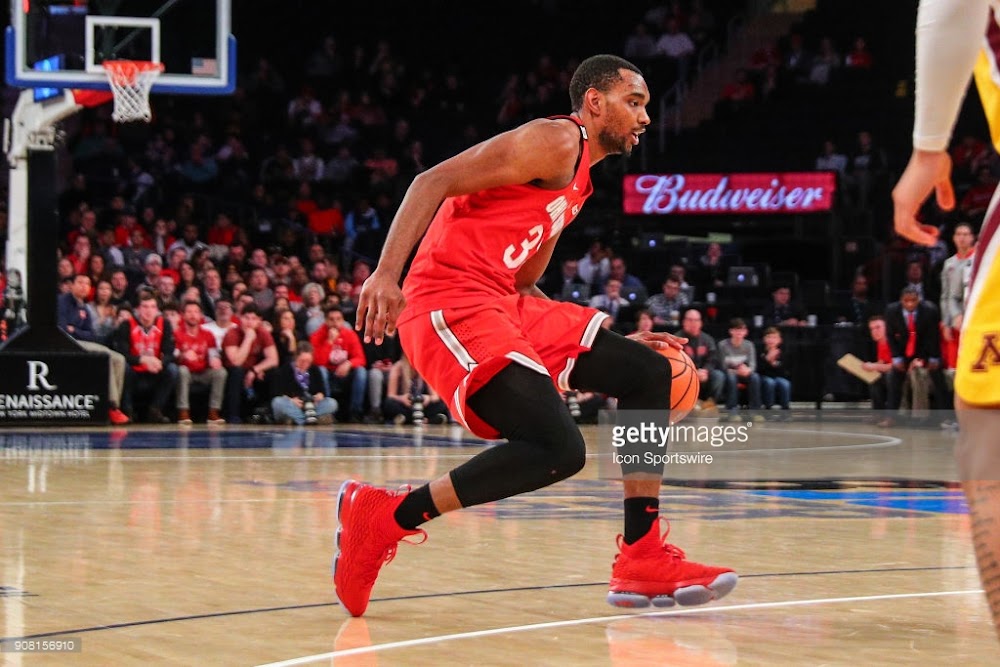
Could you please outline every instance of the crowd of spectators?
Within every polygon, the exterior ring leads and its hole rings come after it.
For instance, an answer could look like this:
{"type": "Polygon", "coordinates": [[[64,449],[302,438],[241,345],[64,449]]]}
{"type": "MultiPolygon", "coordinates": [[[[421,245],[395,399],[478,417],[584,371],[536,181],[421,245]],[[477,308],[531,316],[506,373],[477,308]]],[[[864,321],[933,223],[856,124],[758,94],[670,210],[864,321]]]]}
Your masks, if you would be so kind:
{"type": "MultiPolygon", "coordinates": [[[[567,112],[567,88],[578,57],[555,49],[498,74],[492,99],[475,94],[468,71],[458,66],[422,70],[387,38],[363,39],[340,32],[317,39],[297,70],[279,70],[266,55],[243,54],[247,66],[234,96],[209,103],[155,99],[152,124],[121,126],[111,123],[106,107],[87,111],[70,124],[59,210],[63,226],[57,268],[62,296],[60,323],[78,338],[112,351],[112,420],[191,421],[194,413],[211,423],[237,422],[269,414],[298,424],[336,414],[341,421],[448,419],[437,398],[414,374],[393,338],[379,346],[363,345],[352,330],[358,292],[378,257],[384,236],[409,181],[433,164],[496,132],[537,117],[567,112]],[[155,331],[154,354],[144,356],[138,346],[155,331]],[[191,403],[201,385],[208,395],[191,403]]],[[[894,302],[905,286],[915,287],[924,304],[955,291],[939,278],[950,251],[944,242],[929,253],[903,247],[888,270],[872,254],[857,256],[850,284],[817,300],[794,276],[775,280],[783,265],[777,256],[748,291],[738,244],[699,243],[655,266],[632,272],[633,245],[579,238],[562,246],[539,286],[553,298],[578,301],[610,313],[609,326],[626,333],[641,327],[689,332],[689,314],[734,348],[720,358],[695,346],[697,356],[715,359],[703,378],[703,397],[726,405],[787,406],[792,391],[773,370],[758,383],[741,369],[771,366],[788,327],[848,325],[867,330],[870,317],[889,314],[868,292],[873,283],[894,302]]],[[[849,76],[864,77],[878,64],[863,36],[808,38],[795,32],[758,50],[725,91],[716,113],[721,119],[771,99],[831,85],[849,76]]],[[[687,77],[692,54],[719,35],[733,3],[671,0],[636,7],[632,31],[619,40],[624,55],[644,64],[654,86],[662,87],[662,65],[687,77]]],[[[838,172],[842,207],[866,211],[888,194],[895,157],[867,130],[861,130],[848,153],[837,149],[842,136],[827,139],[814,167],[838,172]]],[[[977,226],[1000,171],[1000,161],[988,143],[970,134],[956,143],[953,154],[960,205],[955,217],[936,218],[948,232],[960,221],[977,226]]],[[[6,330],[24,323],[19,276],[9,275],[0,288],[6,330]]],[[[954,312],[941,308],[946,327],[957,329],[954,312]]],[[[6,226],[6,211],[0,211],[0,234],[6,226]]]]}

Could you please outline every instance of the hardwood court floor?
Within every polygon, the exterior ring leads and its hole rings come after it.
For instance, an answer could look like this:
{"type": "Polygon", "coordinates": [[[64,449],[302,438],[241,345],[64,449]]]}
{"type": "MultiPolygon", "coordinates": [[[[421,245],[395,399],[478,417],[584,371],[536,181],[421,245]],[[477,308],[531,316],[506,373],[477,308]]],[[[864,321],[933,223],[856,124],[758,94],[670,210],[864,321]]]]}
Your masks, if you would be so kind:
{"type": "MultiPolygon", "coordinates": [[[[365,619],[350,620],[334,599],[330,576],[336,493],[342,480],[352,476],[387,485],[420,482],[445,471],[484,446],[440,427],[426,429],[417,443],[412,429],[297,430],[280,427],[172,430],[0,432],[0,639],[74,637],[83,643],[79,654],[0,653],[2,665],[411,665],[857,665],[1000,664],[1000,656],[974,565],[967,520],[950,453],[955,435],[933,431],[880,431],[844,424],[757,425],[758,451],[720,453],[710,469],[670,470],[661,497],[673,541],[695,559],[736,567],[743,579],[729,598],[710,606],[645,614],[616,609],[603,602],[620,523],[620,482],[600,478],[593,459],[579,477],[531,495],[442,517],[429,525],[426,545],[400,547],[397,559],[383,571],[365,619]]],[[[600,436],[592,427],[585,432],[592,447],[600,436]]]]}

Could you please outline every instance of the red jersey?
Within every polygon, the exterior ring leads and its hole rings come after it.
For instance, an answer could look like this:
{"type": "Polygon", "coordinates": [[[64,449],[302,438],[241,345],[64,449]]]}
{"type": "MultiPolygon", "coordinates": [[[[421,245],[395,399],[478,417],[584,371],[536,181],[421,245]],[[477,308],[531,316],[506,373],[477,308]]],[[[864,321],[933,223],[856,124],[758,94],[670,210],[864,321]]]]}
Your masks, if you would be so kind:
{"type": "Polygon", "coordinates": [[[212,333],[199,327],[194,335],[188,333],[187,325],[179,327],[175,334],[175,348],[178,354],[178,364],[187,367],[191,373],[202,373],[208,366],[209,350],[216,350],[216,339],[212,333]],[[187,354],[192,351],[197,355],[194,359],[189,359],[187,354]]]}
{"type": "MultiPolygon", "coordinates": [[[[139,321],[130,314],[128,316],[129,326],[130,356],[140,357],[147,356],[162,357],[162,351],[161,346],[164,333],[164,320],[163,316],[158,316],[148,330],[143,328],[139,321]]],[[[132,369],[141,373],[150,372],[143,364],[135,364],[132,369]]]]}
{"type": "Polygon", "coordinates": [[[532,184],[508,185],[446,199],[440,207],[419,247],[402,288],[408,303],[399,321],[404,321],[441,307],[456,308],[478,305],[515,293],[515,276],[520,267],[537,252],[541,245],[556,235],[577,216],[582,205],[593,191],[589,173],[590,159],[586,130],[577,118],[559,116],[576,121],[581,133],[581,151],[575,174],[571,182],[562,190],[547,190],[532,184]]]}
{"type": "Polygon", "coordinates": [[[367,366],[366,358],[360,338],[354,330],[348,327],[341,328],[337,333],[337,337],[331,342],[330,337],[330,330],[328,326],[320,326],[310,337],[310,341],[314,349],[314,357],[316,365],[325,366],[332,371],[343,362],[349,360],[354,368],[363,368],[367,366]]]}

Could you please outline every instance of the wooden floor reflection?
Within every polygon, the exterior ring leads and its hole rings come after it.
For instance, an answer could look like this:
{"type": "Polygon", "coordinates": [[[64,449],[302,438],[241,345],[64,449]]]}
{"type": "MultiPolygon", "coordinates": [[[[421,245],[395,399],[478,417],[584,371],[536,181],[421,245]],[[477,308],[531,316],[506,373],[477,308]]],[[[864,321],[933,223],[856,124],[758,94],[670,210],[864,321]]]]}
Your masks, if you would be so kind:
{"type": "Polygon", "coordinates": [[[670,469],[660,498],[675,541],[693,559],[735,567],[743,577],[734,593],[716,606],[652,614],[624,613],[603,603],[621,515],[620,482],[600,475],[598,430],[586,430],[592,457],[582,475],[541,492],[443,517],[429,525],[426,545],[404,546],[379,579],[366,618],[350,620],[334,600],[330,578],[336,490],[343,479],[352,476],[387,485],[419,483],[472,456],[486,445],[443,427],[414,430],[257,428],[0,433],[0,598],[4,665],[226,664],[456,665],[923,665],[949,661],[966,665],[1000,664],[971,549],[969,526],[951,455],[955,434],[936,431],[881,431],[845,424],[755,424],[758,447],[716,449],[713,464],[670,469]],[[82,641],[78,654],[10,653],[14,639],[68,637],[82,641]]]}

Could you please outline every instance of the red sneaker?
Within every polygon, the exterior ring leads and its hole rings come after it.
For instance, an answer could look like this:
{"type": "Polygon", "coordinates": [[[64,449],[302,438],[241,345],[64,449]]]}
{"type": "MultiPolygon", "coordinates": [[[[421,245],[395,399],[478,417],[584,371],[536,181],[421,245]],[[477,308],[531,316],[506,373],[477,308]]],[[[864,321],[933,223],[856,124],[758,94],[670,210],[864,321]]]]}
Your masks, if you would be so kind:
{"type": "Polygon", "coordinates": [[[651,604],[657,607],[671,607],[677,604],[684,606],[698,605],[722,598],[736,586],[739,577],[731,569],[703,565],[686,560],[682,550],[666,542],[670,524],[661,539],[658,524],[654,525],[646,535],[632,545],[625,544],[622,535],[617,536],[620,553],[615,558],[607,601],[613,606],[633,608],[647,607],[651,604]]]}
{"type": "Polygon", "coordinates": [[[394,558],[398,542],[409,536],[419,535],[423,538],[418,544],[426,540],[426,532],[421,529],[407,530],[399,526],[394,519],[394,512],[410,490],[392,491],[352,480],[342,483],[338,496],[337,513],[339,525],[336,534],[336,552],[333,565],[336,594],[342,605],[355,617],[362,615],[366,610],[375,581],[382,566],[394,558]]]}
{"type": "Polygon", "coordinates": [[[110,422],[114,425],[122,425],[130,423],[130,418],[118,408],[111,408],[108,414],[110,422]]]}

